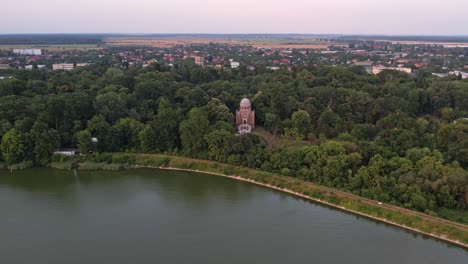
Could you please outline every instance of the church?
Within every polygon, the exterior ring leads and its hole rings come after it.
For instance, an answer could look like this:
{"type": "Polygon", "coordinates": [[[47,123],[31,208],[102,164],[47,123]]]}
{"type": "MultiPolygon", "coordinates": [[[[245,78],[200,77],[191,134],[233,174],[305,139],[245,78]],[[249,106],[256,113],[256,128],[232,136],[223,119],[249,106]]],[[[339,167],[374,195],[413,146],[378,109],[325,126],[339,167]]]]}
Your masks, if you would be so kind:
{"type": "Polygon", "coordinates": [[[252,111],[251,107],[251,103],[249,99],[245,98],[243,98],[240,103],[239,111],[238,109],[236,112],[236,126],[238,129],[238,133],[242,135],[242,134],[246,134],[251,132],[254,127],[255,129],[255,111],[252,111]]]}

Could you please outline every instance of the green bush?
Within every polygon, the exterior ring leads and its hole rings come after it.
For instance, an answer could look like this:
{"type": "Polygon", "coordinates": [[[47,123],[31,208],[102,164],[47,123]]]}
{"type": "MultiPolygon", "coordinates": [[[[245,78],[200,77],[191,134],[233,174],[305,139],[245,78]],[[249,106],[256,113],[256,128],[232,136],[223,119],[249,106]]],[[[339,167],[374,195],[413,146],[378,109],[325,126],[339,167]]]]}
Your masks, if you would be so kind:
{"type": "Polygon", "coordinates": [[[51,168],[63,170],[70,170],[74,168],[73,163],[67,162],[51,162],[50,165],[51,168]]]}
{"type": "Polygon", "coordinates": [[[127,154],[113,154],[112,157],[112,163],[127,164],[135,164],[136,160],[135,155],[127,154]]]}
{"type": "Polygon", "coordinates": [[[56,154],[51,157],[51,162],[66,162],[78,160],[81,160],[81,157],[79,156],[73,156],[58,154],[56,154]]]}
{"type": "Polygon", "coordinates": [[[94,162],[86,161],[88,162],[81,163],[78,169],[81,170],[105,170],[116,171],[123,170],[125,169],[125,165],[117,163],[111,163],[111,164],[103,162],[94,162]]]}
{"type": "Polygon", "coordinates": [[[118,171],[126,169],[126,167],[124,164],[116,163],[107,163],[103,162],[99,163],[91,162],[87,162],[80,164],[79,170],[101,170],[118,171]]]}
{"type": "Polygon", "coordinates": [[[148,156],[134,156],[135,159],[136,160],[131,162],[134,164],[145,166],[165,167],[167,167],[168,166],[170,162],[170,158],[166,157],[148,156]]]}
{"type": "Polygon", "coordinates": [[[459,210],[453,209],[447,209],[443,208],[445,209],[439,209],[437,212],[438,215],[444,218],[448,219],[452,221],[457,221],[466,224],[468,224],[468,210],[458,209],[459,210]]]}
{"type": "Polygon", "coordinates": [[[87,159],[91,161],[96,162],[112,163],[113,155],[114,154],[108,153],[97,153],[93,156],[88,156],[88,158],[87,159]]]}
{"type": "Polygon", "coordinates": [[[8,168],[8,169],[15,170],[21,170],[33,167],[33,162],[31,161],[23,161],[23,162],[15,164],[10,165],[8,168]]]}
{"type": "Polygon", "coordinates": [[[55,155],[54,155],[51,164],[50,162],[50,167],[55,169],[66,170],[70,170],[77,167],[80,161],[81,161],[81,157],[77,156],[56,155],[55,155]]]}
{"type": "Polygon", "coordinates": [[[159,167],[160,166],[168,167],[170,162],[170,159],[167,157],[164,157],[160,158],[159,165],[160,163],[159,167]]]}
{"type": "Polygon", "coordinates": [[[113,163],[111,164],[104,164],[102,169],[105,170],[118,171],[123,170],[125,169],[125,165],[117,163],[113,163]]]}
{"type": "Polygon", "coordinates": [[[230,166],[228,166],[224,168],[223,173],[224,174],[229,175],[233,175],[234,173],[234,168],[230,166]]]}

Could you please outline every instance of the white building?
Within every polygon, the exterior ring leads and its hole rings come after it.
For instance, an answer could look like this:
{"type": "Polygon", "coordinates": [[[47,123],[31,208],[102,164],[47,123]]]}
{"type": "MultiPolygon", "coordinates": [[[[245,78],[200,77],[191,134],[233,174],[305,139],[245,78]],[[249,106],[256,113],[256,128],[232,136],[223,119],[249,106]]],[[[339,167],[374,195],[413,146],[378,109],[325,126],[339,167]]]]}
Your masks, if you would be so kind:
{"type": "Polygon", "coordinates": [[[13,49],[13,53],[21,55],[42,55],[42,50],[40,49],[13,49]]]}
{"type": "Polygon", "coordinates": [[[326,50],[325,51],[321,51],[322,54],[335,54],[339,52],[340,51],[336,51],[326,50]]]}
{"type": "MultiPolygon", "coordinates": [[[[30,70],[32,70],[34,67],[34,65],[27,65],[26,64],[25,69],[30,70]]],[[[37,65],[37,68],[40,69],[47,67],[44,65],[37,65]]]]}
{"type": "Polygon", "coordinates": [[[79,154],[79,149],[58,149],[52,154],[56,155],[60,155],[73,156],[79,154]]]}
{"type": "Polygon", "coordinates": [[[74,65],[70,63],[64,63],[60,64],[53,64],[52,69],[55,70],[72,70],[74,69],[74,65]]]}
{"type": "Polygon", "coordinates": [[[231,61],[230,64],[231,68],[238,68],[240,65],[240,63],[235,61],[231,61]]]}
{"type": "Polygon", "coordinates": [[[461,76],[462,79],[464,79],[468,78],[468,73],[459,71],[451,71],[450,70],[449,75],[452,75],[461,76]]]}
{"type": "Polygon", "coordinates": [[[432,73],[432,75],[438,77],[443,78],[448,76],[448,73],[432,73]]]}
{"type": "Polygon", "coordinates": [[[85,67],[91,65],[90,63],[78,63],[77,62],[76,67],[85,67]]]}

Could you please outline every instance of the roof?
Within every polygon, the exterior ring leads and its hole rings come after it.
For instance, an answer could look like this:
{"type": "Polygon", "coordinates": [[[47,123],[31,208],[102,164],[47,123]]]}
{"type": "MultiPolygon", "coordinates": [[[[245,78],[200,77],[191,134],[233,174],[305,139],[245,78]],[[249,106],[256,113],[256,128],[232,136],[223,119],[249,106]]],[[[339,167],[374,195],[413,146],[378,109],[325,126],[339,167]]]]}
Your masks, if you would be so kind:
{"type": "Polygon", "coordinates": [[[70,152],[72,151],[79,152],[79,149],[75,148],[58,148],[60,149],[56,149],[55,152],[70,152]]]}
{"type": "Polygon", "coordinates": [[[240,105],[247,106],[251,106],[251,103],[249,99],[245,98],[243,98],[240,103],[240,105]]]}

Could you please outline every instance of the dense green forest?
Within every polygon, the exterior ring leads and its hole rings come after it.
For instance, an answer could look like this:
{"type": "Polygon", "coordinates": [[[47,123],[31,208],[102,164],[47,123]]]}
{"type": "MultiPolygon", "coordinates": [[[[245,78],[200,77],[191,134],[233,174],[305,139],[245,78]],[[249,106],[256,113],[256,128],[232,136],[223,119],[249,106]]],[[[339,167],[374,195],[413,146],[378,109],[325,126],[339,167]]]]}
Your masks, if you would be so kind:
{"type": "Polygon", "coordinates": [[[186,60],[172,67],[156,64],[146,68],[137,67],[117,68],[103,63],[70,71],[14,70],[8,72],[13,78],[0,80],[0,116],[1,160],[8,165],[28,160],[39,167],[49,164],[53,150],[59,147],[79,147],[82,153],[122,152],[167,153],[211,160],[265,170],[349,191],[362,196],[467,223],[466,209],[468,198],[468,81],[455,78],[436,79],[422,72],[416,76],[394,71],[384,71],[377,76],[368,74],[360,67],[309,66],[288,71],[249,70],[245,67],[219,70],[197,66],[192,61],[186,60]],[[257,129],[252,134],[241,136],[235,134],[234,113],[243,97],[249,97],[256,112],[257,129]],[[98,139],[97,143],[91,142],[93,137],[98,139]]]}

